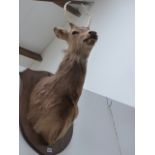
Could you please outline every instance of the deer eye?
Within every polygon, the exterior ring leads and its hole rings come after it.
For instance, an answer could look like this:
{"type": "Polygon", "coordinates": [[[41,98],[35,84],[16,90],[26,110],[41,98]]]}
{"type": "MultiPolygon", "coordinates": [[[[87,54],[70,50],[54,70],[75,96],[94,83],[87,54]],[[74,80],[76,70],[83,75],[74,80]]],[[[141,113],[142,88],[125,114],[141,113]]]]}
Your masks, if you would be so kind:
{"type": "Polygon", "coordinates": [[[73,35],[79,34],[79,32],[77,31],[73,31],[72,34],[73,35]]]}

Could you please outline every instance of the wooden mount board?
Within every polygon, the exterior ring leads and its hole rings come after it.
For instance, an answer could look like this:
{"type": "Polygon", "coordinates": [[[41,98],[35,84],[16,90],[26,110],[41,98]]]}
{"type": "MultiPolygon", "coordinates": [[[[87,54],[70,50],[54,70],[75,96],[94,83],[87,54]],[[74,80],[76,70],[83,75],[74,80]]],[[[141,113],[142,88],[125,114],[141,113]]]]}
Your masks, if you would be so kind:
{"type": "Polygon", "coordinates": [[[31,127],[29,123],[26,118],[28,110],[28,106],[30,98],[31,93],[34,87],[37,83],[37,82],[43,78],[48,76],[52,76],[52,74],[48,72],[42,71],[33,71],[29,69],[26,70],[20,73],[20,86],[19,111],[19,118],[20,128],[23,136],[29,145],[37,152],[41,155],[55,155],[63,151],[68,145],[71,140],[73,132],[73,126],[70,128],[64,138],[60,139],[56,144],[52,146],[52,152],[49,151],[51,151],[50,149],[44,141],[31,127]],[[48,151],[50,152],[47,152],[48,151]]]}

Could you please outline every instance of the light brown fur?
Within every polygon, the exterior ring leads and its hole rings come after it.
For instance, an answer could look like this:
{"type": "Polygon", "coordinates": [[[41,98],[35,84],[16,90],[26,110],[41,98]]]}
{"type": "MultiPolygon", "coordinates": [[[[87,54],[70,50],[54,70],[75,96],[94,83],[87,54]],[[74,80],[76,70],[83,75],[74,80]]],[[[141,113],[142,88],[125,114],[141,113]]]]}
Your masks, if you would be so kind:
{"type": "Polygon", "coordinates": [[[28,117],[27,117],[32,126],[34,130],[44,138],[47,143],[51,145],[56,143],[58,140],[64,136],[78,114],[78,110],[77,103],[81,94],[85,78],[86,72],[87,59],[92,48],[96,42],[97,38],[96,32],[91,31],[86,27],[78,27],[70,23],[71,28],[70,31],[65,30],[56,28],[55,27],[54,31],[57,37],[66,41],[69,45],[68,49],[63,60],[60,65],[55,75],[48,77],[42,79],[36,86],[33,91],[31,95],[29,110],[28,117]],[[93,32],[93,36],[91,33],[89,32],[93,32]]]}

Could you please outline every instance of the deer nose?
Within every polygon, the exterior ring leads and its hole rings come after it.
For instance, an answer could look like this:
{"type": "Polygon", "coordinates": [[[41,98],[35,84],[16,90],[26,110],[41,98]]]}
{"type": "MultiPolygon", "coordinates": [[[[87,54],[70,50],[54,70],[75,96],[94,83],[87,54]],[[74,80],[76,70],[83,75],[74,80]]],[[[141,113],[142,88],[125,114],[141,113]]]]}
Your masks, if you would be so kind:
{"type": "Polygon", "coordinates": [[[96,39],[98,38],[97,33],[94,31],[89,31],[89,34],[91,38],[96,39]]]}
{"type": "Polygon", "coordinates": [[[98,34],[94,31],[89,31],[89,34],[92,35],[96,35],[98,34]]]}

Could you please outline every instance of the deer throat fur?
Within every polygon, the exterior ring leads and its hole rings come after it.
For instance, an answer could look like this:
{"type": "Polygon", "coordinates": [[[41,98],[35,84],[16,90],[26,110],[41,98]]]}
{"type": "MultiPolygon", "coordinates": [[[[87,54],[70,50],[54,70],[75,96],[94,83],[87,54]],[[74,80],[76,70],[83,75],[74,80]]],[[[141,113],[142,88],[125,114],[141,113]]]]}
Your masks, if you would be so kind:
{"type": "Polygon", "coordinates": [[[48,77],[42,79],[36,86],[31,94],[29,110],[28,115],[28,119],[34,130],[43,137],[48,144],[54,144],[58,140],[64,136],[68,129],[71,125],[78,114],[78,110],[77,103],[81,94],[85,78],[87,60],[79,57],[79,55],[71,53],[67,53],[64,58],[59,67],[55,75],[48,77]]]}

